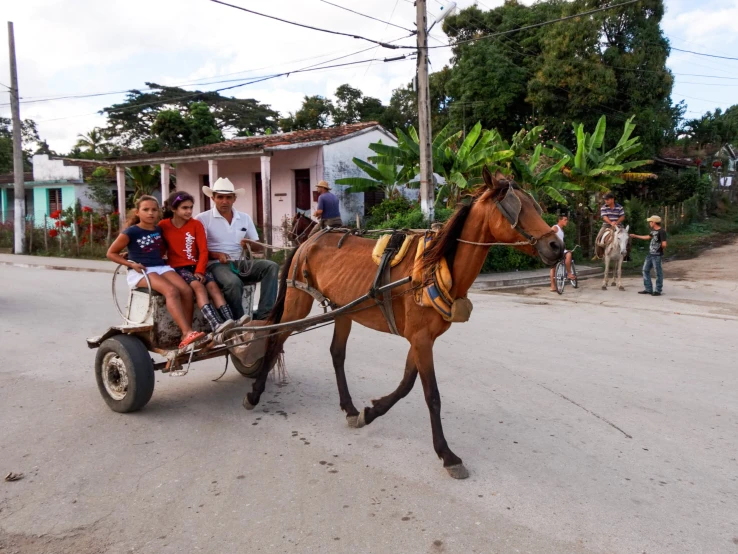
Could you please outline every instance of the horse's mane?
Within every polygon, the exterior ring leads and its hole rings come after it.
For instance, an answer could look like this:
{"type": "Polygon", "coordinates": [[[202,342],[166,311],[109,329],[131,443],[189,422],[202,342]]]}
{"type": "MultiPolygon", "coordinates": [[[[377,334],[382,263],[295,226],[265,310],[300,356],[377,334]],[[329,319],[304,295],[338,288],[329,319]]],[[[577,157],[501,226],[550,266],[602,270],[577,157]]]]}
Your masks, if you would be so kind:
{"type": "Polygon", "coordinates": [[[452,216],[436,234],[431,243],[424,252],[421,263],[421,269],[423,272],[431,270],[445,257],[451,269],[461,233],[473,205],[483,194],[487,190],[483,186],[473,194],[471,203],[461,205],[452,216]]]}

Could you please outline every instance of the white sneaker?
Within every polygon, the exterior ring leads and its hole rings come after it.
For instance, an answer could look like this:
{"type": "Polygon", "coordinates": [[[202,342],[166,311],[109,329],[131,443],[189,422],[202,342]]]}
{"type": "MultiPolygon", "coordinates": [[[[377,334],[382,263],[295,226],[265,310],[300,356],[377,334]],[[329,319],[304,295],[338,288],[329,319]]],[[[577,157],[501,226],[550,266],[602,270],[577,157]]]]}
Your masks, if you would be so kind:
{"type": "Polygon", "coordinates": [[[244,315],[236,321],[236,326],[240,327],[243,326],[251,320],[251,316],[249,315],[244,315]]]}
{"type": "Polygon", "coordinates": [[[214,332],[216,335],[221,334],[231,329],[237,325],[236,322],[231,319],[229,319],[223,323],[218,326],[214,332]]]}

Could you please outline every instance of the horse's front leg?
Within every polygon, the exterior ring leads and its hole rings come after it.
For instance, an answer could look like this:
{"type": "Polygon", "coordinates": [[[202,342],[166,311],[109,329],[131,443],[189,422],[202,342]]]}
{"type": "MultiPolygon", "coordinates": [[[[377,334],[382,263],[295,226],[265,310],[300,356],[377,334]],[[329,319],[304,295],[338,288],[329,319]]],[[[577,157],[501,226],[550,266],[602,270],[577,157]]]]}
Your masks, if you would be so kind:
{"type": "Polygon", "coordinates": [[[617,279],[618,287],[620,291],[625,291],[625,289],[622,283],[622,266],[624,258],[622,255],[619,259],[617,270],[617,279]]]}
{"type": "Polygon", "coordinates": [[[460,479],[468,478],[469,474],[461,459],[452,452],[448,445],[443,432],[441,417],[441,400],[435,376],[432,350],[433,346],[433,341],[429,339],[414,339],[411,347],[423,387],[426,401],[429,409],[432,431],[434,448],[437,454],[443,461],[443,466],[453,478],[460,479]]]}
{"type": "Polygon", "coordinates": [[[395,391],[379,399],[372,400],[372,407],[365,407],[362,411],[357,419],[357,427],[361,427],[372,422],[375,419],[387,413],[391,407],[395,405],[400,399],[405,397],[413,388],[418,372],[416,366],[414,352],[413,354],[412,347],[408,353],[405,369],[402,381],[395,391]]]}
{"type": "Polygon", "coordinates": [[[352,325],[352,321],[346,317],[342,318],[340,317],[335,320],[334,333],[330,349],[334,367],[339,395],[339,401],[340,407],[346,414],[349,425],[355,427],[359,415],[358,411],[354,405],[348,388],[345,373],[345,367],[346,347],[352,325]]]}
{"type": "Polygon", "coordinates": [[[602,287],[602,290],[607,290],[607,280],[609,269],[609,258],[606,253],[604,258],[605,264],[604,275],[602,287]]]}

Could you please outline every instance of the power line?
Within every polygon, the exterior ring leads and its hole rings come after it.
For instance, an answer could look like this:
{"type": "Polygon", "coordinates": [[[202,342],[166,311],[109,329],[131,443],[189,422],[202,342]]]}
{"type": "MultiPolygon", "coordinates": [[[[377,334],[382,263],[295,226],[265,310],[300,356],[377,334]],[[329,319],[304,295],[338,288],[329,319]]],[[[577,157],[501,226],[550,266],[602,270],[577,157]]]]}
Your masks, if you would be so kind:
{"type": "Polygon", "coordinates": [[[12,90],[10,89],[12,88],[2,83],[0,83],[0,85],[8,89],[8,90],[12,90]]]}
{"type": "MultiPolygon", "coordinates": [[[[199,91],[195,93],[153,102],[103,110],[104,113],[118,112],[169,103],[204,95],[209,93],[225,91],[285,76],[289,76],[293,74],[309,72],[361,64],[370,62],[379,61],[386,63],[408,59],[411,59],[412,53],[391,58],[377,59],[370,59],[318,67],[304,68],[266,76],[242,83],[209,91],[199,91]]],[[[100,111],[76,115],[36,121],[37,123],[61,120],[92,115],[100,114],[100,111]]]]}
{"type": "Polygon", "coordinates": [[[363,17],[374,20],[379,22],[384,23],[388,26],[392,26],[409,32],[412,34],[416,34],[417,31],[409,29],[381,19],[379,19],[370,15],[364,14],[343,6],[334,3],[327,0],[317,0],[330,5],[350,12],[363,17]]]}
{"type": "MultiPolygon", "coordinates": [[[[402,47],[361,36],[312,26],[291,21],[274,16],[266,14],[219,0],[209,0],[212,2],[250,13],[292,25],[317,31],[367,41],[389,49],[397,49],[402,47]]],[[[641,1],[639,0],[630,0],[633,1],[641,1]]]]}
{"type": "Polygon", "coordinates": [[[701,56],[720,59],[738,61],[738,57],[733,57],[717,55],[705,53],[697,52],[689,50],[682,49],[674,47],[671,47],[671,49],[681,52],[701,56]]]}

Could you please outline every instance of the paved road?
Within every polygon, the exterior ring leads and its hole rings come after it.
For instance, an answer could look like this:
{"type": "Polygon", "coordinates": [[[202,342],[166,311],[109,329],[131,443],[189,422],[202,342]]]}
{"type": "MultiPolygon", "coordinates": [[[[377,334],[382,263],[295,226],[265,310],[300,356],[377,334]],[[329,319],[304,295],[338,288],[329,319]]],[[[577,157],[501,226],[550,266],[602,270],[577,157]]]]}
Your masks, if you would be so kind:
{"type": "MultiPolygon", "coordinates": [[[[735,370],[738,295],[735,281],[694,282],[688,275],[667,283],[667,297],[638,297],[638,282],[628,281],[628,292],[602,291],[594,280],[560,298],[541,288],[521,294],[477,294],[471,323],[455,326],[435,347],[447,439],[472,473],[467,481],[450,480],[432,451],[428,417],[420,385],[385,417],[360,430],[348,428],[340,411],[328,351],[330,327],[293,338],[287,345],[288,385],[270,385],[257,411],[246,412],[240,402],[250,382],[232,371],[219,383],[210,382],[222,369],[218,361],[204,362],[185,378],[158,376],[153,401],[140,413],[123,415],[111,412],[99,397],[92,372],[94,354],[83,341],[117,320],[109,298],[109,275],[0,267],[0,338],[4,360],[0,368],[0,473],[23,472],[24,480],[0,483],[0,552],[73,554],[302,552],[421,553],[738,553],[737,374],[735,370]]],[[[358,405],[395,388],[400,379],[406,351],[402,340],[356,328],[349,343],[348,379],[358,405]]]]}

